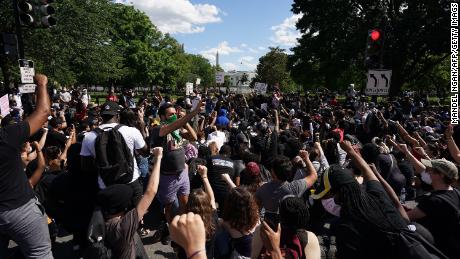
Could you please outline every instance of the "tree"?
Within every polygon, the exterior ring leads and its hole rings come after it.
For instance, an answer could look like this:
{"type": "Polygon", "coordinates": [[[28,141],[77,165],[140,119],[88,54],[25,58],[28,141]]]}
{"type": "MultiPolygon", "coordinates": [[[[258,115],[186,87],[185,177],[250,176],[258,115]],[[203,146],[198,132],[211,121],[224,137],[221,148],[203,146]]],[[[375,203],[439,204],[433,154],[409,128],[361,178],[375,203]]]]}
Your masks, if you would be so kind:
{"type": "Polygon", "coordinates": [[[285,52],[285,50],[278,47],[270,47],[269,52],[260,58],[257,67],[257,81],[260,82],[267,83],[269,87],[273,87],[277,84],[279,84],[283,90],[287,86],[289,85],[290,77],[290,73],[288,69],[288,56],[285,52]]]}
{"type": "Polygon", "coordinates": [[[394,95],[398,93],[404,83],[410,82],[431,70],[448,57],[449,44],[449,11],[450,1],[444,0],[386,0],[374,1],[356,0],[344,1],[322,0],[294,0],[292,12],[303,15],[296,25],[302,34],[297,46],[293,48],[293,54],[290,58],[290,65],[293,77],[298,83],[313,85],[324,85],[329,88],[337,88],[346,73],[358,79],[366,76],[355,76],[359,73],[365,75],[364,60],[365,45],[368,29],[381,28],[385,40],[383,62],[384,68],[393,69],[392,82],[390,94],[394,95]]]}

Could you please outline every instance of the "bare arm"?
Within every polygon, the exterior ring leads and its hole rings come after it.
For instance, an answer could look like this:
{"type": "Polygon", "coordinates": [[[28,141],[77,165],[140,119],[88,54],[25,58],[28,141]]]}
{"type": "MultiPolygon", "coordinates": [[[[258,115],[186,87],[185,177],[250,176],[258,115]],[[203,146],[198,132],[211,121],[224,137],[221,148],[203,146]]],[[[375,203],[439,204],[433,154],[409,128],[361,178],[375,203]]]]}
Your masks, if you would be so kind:
{"type": "Polygon", "coordinates": [[[37,185],[41,178],[46,166],[45,159],[41,149],[39,146],[40,145],[36,142],[34,142],[33,145],[35,146],[37,155],[38,163],[37,168],[29,179],[29,183],[33,189],[36,185],[37,185]]]}
{"type": "Polygon", "coordinates": [[[304,178],[306,180],[308,188],[309,187],[311,187],[316,181],[318,176],[316,170],[310,160],[308,151],[302,150],[299,153],[299,155],[302,159],[305,162],[307,171],[311,173],[304,178]]]}
{"type": "Polygon", "coordinates": [[[44,149],[42,148],[46,145],[45,144],[47,137],[48,132],[48,128],[43,128],[43,133],[39,142],[39,148],[42,149],[44,149]]]}
{"type": "Polygon", "coordinates": [[[418,161],[408,149],[407,145],[405,144],[399,144],[400,147],[406,155],[406,156],[414,168],[416,174],[420,174],[427,169],[426,168],[420,161],[418,161]]]}
{"type": "Polygon", "coordinates": [[[460,151],[453,138],[453,126],[451,125],[449,125],[445,133],[448,142],[448,146],[449,152],[452,157],[458,163],[460,163],[460,151]]]}
{"type": "Polygon", "coordinates": [[[155,163],[151,175],[149,179],[148,184],[143,196],[136,207],[139,219],[142,219],[146,213],[151,203],[157,192],[158,188],[159,181],[160,175],[160,169],[161,161],[163,154],[163,149],[160,147],[155,147],[153,153],[155,157],[155,163]]]}
{"type": "Polygon", "coordinates": [[[404,208],[401,204],[398,197],[397,196],[393,189],[387,182],[380,174],[374,164],[371,164],[370,166],[374,174],[382,185],[389,197],[393,204],[397,209],[399,211],[401,215],[407,223],[410,222],[409,218],[404,208]]]}
{"type": "Polygon", "coordinates": [[[218,208],[217,207],[216,205],[214,193],[211,187],[209,180],[207,176],[207,167],[199,164],[197,170],[200,175],[201,176],[204,187],[205,192],[209,195],[211,202],[211,207],[214,209],[218,208]]]}
{"type": "Polygon", "coordinates": [[[183,138],[184,136],[187,140],[192,141],[192,142],[197,140],[197,135],[195,131],[192,126],[188,123],[186,123],[184,127],[184,130],[185,128],[187,132],[185,133],[183,133],[183,138]]]}
{"type": "Polygon", "coordinates": [[[340,143],[340,145],[344,151],[348,152],[347,153],[351,158],[359,170],[362,172],[364,180],[369,181],[375,180],[376,181],[378,180],[372,170],[362,157],[353,149],[351,143],[348,141],[344,141],[340,143]]]}
{"type": "Polygon", "coordinates": [[[280,129],[279,128],[279,118],[278,111],[276,110],[274,111],[275,117],[275,126],[274,131],[277,133],[279,133],[280,129]]]}
{"type": "Polygon", "coordinates": [[[409,134],[398,121],[396,125],[401,136],[405,141],[409,142],[414,146],[420,146],[419,142],[414,138],[409,135],[409,134]]]}
{"type": "Polygon", "coordinates": [[[161,137],[165,136],[170,133],[177,129],[181,128],[188,122],[196,115],[201,111],[203,104],[202,100],[200,100],[200,102],[197,106],[197,108],[192,111],[193,112],[187,114],[183,117],[177,120],[172,123],[165,125],[164,126],[160,128],[159,136],[161,137]]]}
{"type": "Polygon", "coordinates": [[[47,86],[48,80],[45,75],[37,74],[34,78],[37,85],[36,89],[37,93],[37,102],[36,107],[34,111],[26,120],[28,122],[30,129],[30,136],[36,133],[43,125],[47,120],[47,119],[50,114],[50,108],[51,106],[49,96],[47,92],[47,86]]]}

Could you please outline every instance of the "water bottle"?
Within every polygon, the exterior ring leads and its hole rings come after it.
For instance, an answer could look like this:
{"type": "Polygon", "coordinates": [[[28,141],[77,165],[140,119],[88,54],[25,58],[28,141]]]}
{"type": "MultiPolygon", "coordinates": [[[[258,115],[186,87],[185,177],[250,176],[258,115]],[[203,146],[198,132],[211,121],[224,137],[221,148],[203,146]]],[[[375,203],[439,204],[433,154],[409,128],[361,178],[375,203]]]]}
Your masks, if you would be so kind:
{"type": "Polygon", "coordinates": [[[401,204],[405,204],[406,196],[406,189],[404,188],[402,188],[400,196],[400,202],[401,204]]]}

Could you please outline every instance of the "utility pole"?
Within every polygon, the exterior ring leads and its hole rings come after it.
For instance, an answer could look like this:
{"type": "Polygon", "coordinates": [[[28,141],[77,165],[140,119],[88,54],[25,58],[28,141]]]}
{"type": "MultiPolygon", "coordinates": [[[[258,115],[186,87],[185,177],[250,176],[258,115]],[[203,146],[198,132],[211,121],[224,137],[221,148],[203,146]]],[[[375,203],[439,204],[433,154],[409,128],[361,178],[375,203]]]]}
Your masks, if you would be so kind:
{"type": "Polygon", "coordinates": [[[25,58],[24,49],[24,44],[22,34],[21,22],[20,21],[18,6],[18,0],[12,0],[13,7],[12,5],[12,7],[14,12],[15,20],[15,25],[17,38],[19,55],[19,59],[23,59],[25,58]]]}

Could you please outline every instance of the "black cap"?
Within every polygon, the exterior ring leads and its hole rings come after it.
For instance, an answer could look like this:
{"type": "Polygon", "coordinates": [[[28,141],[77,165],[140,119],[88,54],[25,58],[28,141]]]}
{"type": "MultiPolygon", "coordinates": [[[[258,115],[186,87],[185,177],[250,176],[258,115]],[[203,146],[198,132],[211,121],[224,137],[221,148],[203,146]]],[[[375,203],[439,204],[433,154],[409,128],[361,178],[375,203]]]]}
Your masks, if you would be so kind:
{"type": "Polygon", "coordinates": [[[49,122],[50,126],[54,128],[56,128],[63,123],[61,119],[59,118],[53,117],[49,122]]]}
{"type": "Polygon", "coordinates": [[[310,196],[314,199],[320,199],[324,197],[330,190],[336,190],[344,185],[353,183],[357,183],[353,177],[351,171],[338,165],[332,165],[321,175],[319,187],[315,191],[315,193],[310,196]]]}
{"type": "Polygon", "coordinates": [[[97,200],[103,211],[107,215],[113,215],[122,212],[124,212],[131,208],[132,206],[133,189],[129,186],[125,184],[116,184],[108,187],[100,191],[97,196],[97,200]]]}
{"type": "Polygon", "coordinates": [[[109,102],[104,103],[101,108],[101,115],[117,115],[120,111],[120,106],[116,103],[111,101],[107,101],[109,102]]]}

